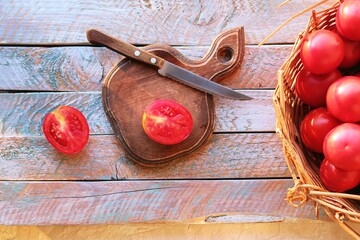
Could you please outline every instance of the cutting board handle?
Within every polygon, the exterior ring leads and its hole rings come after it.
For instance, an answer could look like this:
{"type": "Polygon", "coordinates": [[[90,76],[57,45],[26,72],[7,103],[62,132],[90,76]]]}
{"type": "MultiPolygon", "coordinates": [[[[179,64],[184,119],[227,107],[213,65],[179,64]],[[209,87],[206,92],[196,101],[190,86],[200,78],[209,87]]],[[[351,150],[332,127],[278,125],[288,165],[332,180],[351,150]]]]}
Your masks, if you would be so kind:
{"type": "Polygon", "coordinates": [[[225,74],[233,70],[241,64],[244,56],[245,40],[243,27],[239,27],[237,28],[231,29],[220,34],[212,43],[210,48],[201,61],[200,59],[200,64],[195,66],[194,72],[195,71],[203,72],[203,76],[209,79],[213,80],[220,76],[225,74]],[[204,71],[205,65],[208,71],[204,71]]]}
{"type": "Polygon", "coordinates": [[[166,57],[168,61],[172,62],[208,79],[215,81],[219,77],[236,69],[240,66],[243,60],[245,48],[245,38],[244,29],[242,26],[234,28],[221,33],[214,39],[209,49],[201,59],[196,60],[188,58],[171,46],[154,44],[146,46],[145,50],[154,52],[162,57],[166,57]],[[170,55],[175,58],[173,61],[170,55]],[[167,54],[163,55],[164,50],[167,54]]]}

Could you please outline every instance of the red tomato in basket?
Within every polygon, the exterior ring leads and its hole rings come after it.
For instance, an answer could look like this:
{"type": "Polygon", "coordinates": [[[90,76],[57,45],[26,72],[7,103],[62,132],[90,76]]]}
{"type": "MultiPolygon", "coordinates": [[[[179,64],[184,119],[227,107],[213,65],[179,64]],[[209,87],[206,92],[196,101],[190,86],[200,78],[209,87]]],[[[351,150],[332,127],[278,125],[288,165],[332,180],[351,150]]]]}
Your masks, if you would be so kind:
{"type": "Polygon", "coordinates": [[[350,40],[359,41],[360,41],[360,4],[359,0],[346,0],[342,3],[341,3],[336,14],[336,25],[337,29],[341,35],[350,40]]]}
{"type": "Polygon", "coordinates": [[[301,124],[300,129],[300,135],[303,142],[309,149],[316,152],[321,153],[323,152],[323,142],[325,138],[329,131],[330,131],[335,127],[341,124],[341,122],[335,118],[330,114],[326,108],[316,108],[307,114],[304,118],[301,124]]]}
{"type": "Polygon", "coordinates": [[[44,119],[43,124],[43,131],[47,139],[54,148],[63,153],[68,154],[74,154],[80,152],[85,146],[88,141],[89,137],[89,127],[86,119],[82,113],[78,110],[72,107],[68,106],[60,106],[52,112],[47,114],[44,119]]]}
{"type": "Polygon", "coordinates": [[[306,69],[302,69],[298,75],[296,79],[295,89],[299,98],[305,103],[311,106],[318,107],[326,105],[326,94],[328,89],[331,84],[337,80],[342,77],[341,72],[336,69],[331,72],[327,74],[319,75],[313,74],[306,69]]]}
{"type": "Polygon", "coordinates": [[[355,76],[346,76],[341,78],[332,84],[330,86],[327,92],[326,101],[329,112],[335,117],[344,122],[356,122],[360,121],[360,78],[355,76]]]}
{"type": "Polygon", "coordinates": [[[168,100],[157,100],[148,105],[143,115],[142,121],[142,125],[145,132],[151,139],[159,143],[169,145],[176,144],[181,142],[189,136],[192,130],[193,126],[193,122],[191,113],[183,106],[176,102],[168,100]]]}
{"type": "Polygon", "coordinates": [[[337,33],[342,39],[344,43],[344,48],[345,52],[344,57],[340,65],[339,64],[339,68],[349,68],[355,66],[360,60],[360,42],[356,41],[351,41],[344,37],[337,31],[336,27],[335,25],[333,31],[337,33]]]}
{"type": "Polygon", "coordinates": [[[360,171],[347,171],[340,169],[336,167],[326,159],[324,159],[321,164],[320,169],[320,178],[322,182],[328,190],[336,192],[344,192],[353,188],[357,186],[360,182],[360,171]]]}
{"type": "Polygon", "coordinates": [[[344,123],[339,125],[330,131],[326,136],[324,140],[323,149],[324,154],[326,159],[338,168],[349,171],[360,171],[360,125],[355,123],[344,123]]]}
{"type": "Polygon", "coordinates": [[[341,37],[336,33],[332,31],[328,30],[318,30],[313,32],[308,36],[304,39],[301,47],[300,54],[302,62],[305,68],[314,74],[326,74],[331,72],[338,68],[343,59],[345,54],[344,43],[341,37]]]}
{"type": "Polygon", "coordinates": [[[344,38],[343,38],[345,49],[345,55],[343,60],[339,67],[342,68],[349,68],[354,66],[359,62],[360,58],[360,42],[356,41],[351,41],[344,38]]]}

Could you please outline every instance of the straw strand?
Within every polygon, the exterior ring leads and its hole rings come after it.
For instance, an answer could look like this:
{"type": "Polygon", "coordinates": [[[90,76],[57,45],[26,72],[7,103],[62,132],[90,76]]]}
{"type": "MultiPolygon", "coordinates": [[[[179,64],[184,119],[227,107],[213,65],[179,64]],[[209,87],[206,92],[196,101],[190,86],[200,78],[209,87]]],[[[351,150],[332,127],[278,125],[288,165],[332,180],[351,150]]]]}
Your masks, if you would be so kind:
{"type": "MultiPolygon", "coordinates": [[[[314,4],[307,8],[294,15],[288,19],[278,27],[263,40],[257,45],[260,46],[261,46],[266,42],[272,37],[285,26],[294,19],[311,10],[312,10],[318,6],[319,6],[330,0],[323,0],[319,2],[314,4]]],[[[288,0],[284,2],[279,6],[282,6],[291,1],[292,0],[288,0]]]]}

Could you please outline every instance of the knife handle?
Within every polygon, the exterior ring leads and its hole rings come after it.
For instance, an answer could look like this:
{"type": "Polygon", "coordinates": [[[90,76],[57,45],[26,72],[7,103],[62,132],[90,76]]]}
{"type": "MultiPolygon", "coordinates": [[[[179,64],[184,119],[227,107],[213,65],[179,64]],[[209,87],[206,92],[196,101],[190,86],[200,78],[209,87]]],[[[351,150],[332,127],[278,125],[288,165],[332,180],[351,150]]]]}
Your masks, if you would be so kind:
{"type": "Polygon", "coordinates": [[[157,67],[157,68],[161,68],[164,62],[164,59],[145,51],[130,44],[110,36],[106,34],[95,29],[91,29],[87,31],[87,38],[90,43],[97,44],[107,47],[123,55],[128,57],[157,67]]]}

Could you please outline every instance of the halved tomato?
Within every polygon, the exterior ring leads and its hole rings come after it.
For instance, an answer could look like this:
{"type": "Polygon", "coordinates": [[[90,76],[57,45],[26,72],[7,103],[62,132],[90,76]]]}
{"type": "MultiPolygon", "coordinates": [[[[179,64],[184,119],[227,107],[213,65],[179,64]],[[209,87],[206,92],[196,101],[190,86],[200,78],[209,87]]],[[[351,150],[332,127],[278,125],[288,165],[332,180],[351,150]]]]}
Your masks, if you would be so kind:
{"type": "Polygon", "coordinates": [[[72,107],[68,106],[60,106],[52,112],[48,113],[45,117],[43,124],[43,131],[47,139],[54,148],[63,153],[68,154],[74,154],[80,152],[85,146],[88,141],[89,137],[89,127],[86,119],[84,115],[78,110],[72,107]]]}
{"type": "Polygon", "coordinates": [[[176,144],[181,142],[189,136],[193,128],[193,121],[191,113],[183,106],[176,102],[169,100],[156,100],[147,106],[144,112],[142,119],[142,125],[145,132],[151,139],[159,143],[169,145],[176,144]]]}

